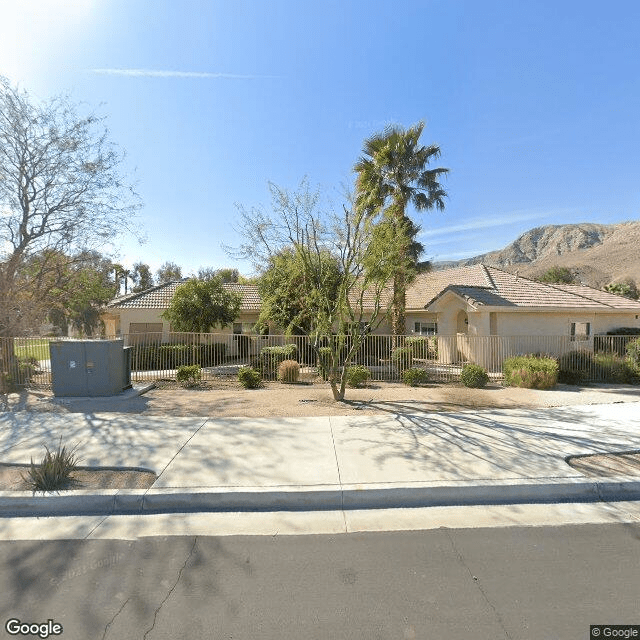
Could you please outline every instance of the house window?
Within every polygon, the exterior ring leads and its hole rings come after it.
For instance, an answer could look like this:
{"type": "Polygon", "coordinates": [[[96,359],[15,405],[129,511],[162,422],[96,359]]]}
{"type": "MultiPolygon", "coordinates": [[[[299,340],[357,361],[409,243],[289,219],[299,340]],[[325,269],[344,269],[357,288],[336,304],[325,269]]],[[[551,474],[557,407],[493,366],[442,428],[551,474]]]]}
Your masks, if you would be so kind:
{"type": "Polygon", "coordinates": [[[233,323],[233,334],[235,335],[239,335],[243,333],[242,328],[243,328],[242,323],[233,323]]]}
{"type": "Polygon", "coordinates": [[[437,322],[414,322],[414,333],[431,336],[437,334],[437,322]]]}
{"type": "Polygon", "coordinates": [[[570,337],[571,341],[581,341],[588,340],[591,335],[591,322],[570,322],[570,337]]]}

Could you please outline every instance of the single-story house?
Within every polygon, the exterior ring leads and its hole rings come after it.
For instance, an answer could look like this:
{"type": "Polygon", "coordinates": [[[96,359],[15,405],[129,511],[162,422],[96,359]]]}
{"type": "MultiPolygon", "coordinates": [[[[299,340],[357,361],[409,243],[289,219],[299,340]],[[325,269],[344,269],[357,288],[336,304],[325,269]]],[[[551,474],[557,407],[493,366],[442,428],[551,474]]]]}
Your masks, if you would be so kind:
{"type": "MultiPolygon", "coordinates": [[[[161,316],[169,306],[177,288],[189,279],[182,279],[154,286],[139,293],[131,293],[114,298],[103,309],[102,318],[107,336],[132,336],[136,334],[157,334],[167,341],[172,330],[169,322],[161,316]]],[[[261,302],[257,286],[226,283],[222,287],[240,294],[242,299],[239,318],[232,325],[222,329],[215,329],[216,333],[230,334],[251,334],[259,316],[261,302]]]]}
{"type": "MultiPolygon", "coordinates": [[[[482,342],[473,338],[496,336],[512,340],[508,351],[518,353],[547,352],[548,337],[565,336],[573,345],[588,348],[594,336],[619,327],[637,327],[640,334],[640,302],[580,285],[539,283],[494,267],[479,264],[421,274],[406,292],[406,335],[451,337],[454,341],[442,339],[439,354],[440,362],[454,362],[462,358],[482,363],[487,358],[477,351],[482,342]]],[[[113,336],[155,332],[167,340],[172,327],[160,316],[168,306],[177,288],[183,281],[176,281],[152,287],[144,292],[117,297],[107,305],[103,314],[107,335],[113,336]]],[[[240,316],[233,325],[215,332],[231,335],[251,334],[259,314],[261,301],[256,285],[224,284],[226,288],[242,294],[240,316]]],[[[375,334],[387,334],[391,332],[389,324],[385,323],[376,329],[375,334]]],[[[485,353],[490,339],[480,349],[485,353]]],[[[271,327],[272,335],[281,332],[271,327]]]]}
{"type": "Polygon", "coordinates": [[[489,365],[494,361],[498,347],[503,357],[509,354],[538,352],[551,353],[570,348],[593,348],[593,336],[621,327],[637,328],[640,335],[640,302],[581,285],[539,283],[493,267],[479,264],[435,272],[421,275],[407,291],[407,334],[436,334],[440,336],[457,336],[455,341],[440,340],[440,361],[451,362],[463,359],[489,365]],[[553,341],[550,337],[567,339],[553,341]],[[473,337],[487,337],[484,341],[473,337]],[[491,335],[501,338],[491,340],[491,335]]]}

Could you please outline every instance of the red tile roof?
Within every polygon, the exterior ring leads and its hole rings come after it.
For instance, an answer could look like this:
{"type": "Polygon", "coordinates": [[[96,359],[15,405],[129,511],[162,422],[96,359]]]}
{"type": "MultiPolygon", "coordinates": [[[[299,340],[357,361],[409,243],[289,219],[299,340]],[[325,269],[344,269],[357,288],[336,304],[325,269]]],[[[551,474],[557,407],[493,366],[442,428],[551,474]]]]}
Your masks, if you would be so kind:
{"type": "Polygon", "coordinates": [[[482,265],[471,266],[420,275],[407,295],[407,309],[418,309],[426,307],[446,290],[452,290],[468,300],[475,306],[496,306],[526,308],[576,308],[596,310],[619,309],[640,311],[640,302],[631,300],[585,286],[540,283],[496,268],[482,265]]]}
{"type": "MultiPolygon", "coordinates": [[[[177,288],[188,280],[184,279],[155,286],[139,293],[125,295],[114,299],[107,304],[108,309],[167,309],[177,288]]],[[[236,292],[242,295],[241,311],[260,311],[261,300],[256,285],[243,285],[232,283],[226,283],[222,286],[227,290],[236,292]]]]}

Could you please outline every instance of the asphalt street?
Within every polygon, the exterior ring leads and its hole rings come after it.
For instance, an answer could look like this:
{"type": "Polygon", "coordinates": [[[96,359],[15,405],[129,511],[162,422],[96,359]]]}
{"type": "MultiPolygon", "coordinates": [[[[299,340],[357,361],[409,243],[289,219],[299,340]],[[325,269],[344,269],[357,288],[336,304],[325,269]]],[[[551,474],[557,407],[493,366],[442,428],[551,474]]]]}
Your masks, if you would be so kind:
{"type": "Polygon", "coordinates": [[[7,620],[42,623],[50,619],[63,626],[63,640],[256,639],[365,639],[586,640],[591,624],[640,624],[640,523],[546,527],[509,527],[497,529],[441,529],[418,531],[291,536],[186,536],[141,538],[134,540],[1,541],[0,610],[4,637],[13,637],[4,629],[7,620]]]}

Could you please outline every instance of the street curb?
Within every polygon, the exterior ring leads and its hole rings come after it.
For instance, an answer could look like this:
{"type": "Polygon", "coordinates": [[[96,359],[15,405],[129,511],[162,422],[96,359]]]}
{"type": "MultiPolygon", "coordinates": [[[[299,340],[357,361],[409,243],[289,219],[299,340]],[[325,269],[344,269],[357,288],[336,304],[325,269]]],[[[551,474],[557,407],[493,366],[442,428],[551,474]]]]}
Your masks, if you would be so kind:
{"type": "Polygon", "coordinates": [[[310,511],[407,508],[441,506],[466,506],[477,505],[640,500],[640,481],[617,478],[554,478],[490,481],[439,482],[426,484],[330,485],[308,487],[184,488],[162,488],[145,490],[70,491],[60,494],[34,495],[30,492],[0,492],[0,517],[95,515],[129,515],[138,514],[252,511],[310,511]]]}

